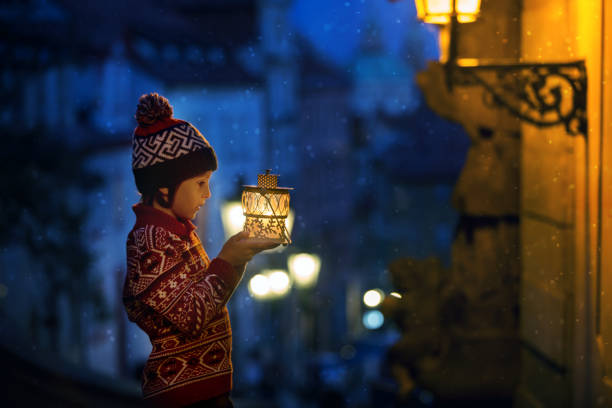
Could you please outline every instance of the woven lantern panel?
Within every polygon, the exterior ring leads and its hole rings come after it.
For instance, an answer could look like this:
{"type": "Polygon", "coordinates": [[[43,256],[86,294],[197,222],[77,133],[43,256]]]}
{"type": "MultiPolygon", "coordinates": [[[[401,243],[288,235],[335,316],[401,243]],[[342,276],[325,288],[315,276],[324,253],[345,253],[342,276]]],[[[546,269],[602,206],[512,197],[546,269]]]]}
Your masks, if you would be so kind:
{"type": "Polygon", "coordinates": [[[269,171],[264,174],[258,176],[258,186],[244,186],[244,190],[242,196],[242,204],[243,212],[246,218],[244,228],[249,233],[249,237],[263,238],[277,240],[283,244],[287,244],[291,243],[288,231],[285,222],[290,210],[290,199],[289,188],[277,187],[277,179],[278,175],[269,174],[269,171]]]}

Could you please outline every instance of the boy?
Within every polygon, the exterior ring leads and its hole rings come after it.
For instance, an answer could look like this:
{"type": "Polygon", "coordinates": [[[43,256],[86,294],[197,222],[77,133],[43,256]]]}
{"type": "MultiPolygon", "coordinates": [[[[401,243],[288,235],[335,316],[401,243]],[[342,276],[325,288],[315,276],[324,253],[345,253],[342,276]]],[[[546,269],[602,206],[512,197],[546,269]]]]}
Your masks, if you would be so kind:
{"type": "Polygon", "coordinates": [[[153,406],[168,407],[233,407],[228,395],[232,387],[231,328],[226,304],[240,280],[248,261],[258,252],[279,245],[269,240],[251,239],[244,232],[233,236],[224,245],[218,256],[211,261],[204,250],[191,221],[210,196],[209,179],[217,167],[215,151],[197,129],[187,122],[172,118],[172,108],[165,97],[152,93],[140,97],[136,115],[138,126],[134,131],[132,165],[137,187],[143,199],[133,207],[137,220],[127,239],[127,272],[123,293],[123,301],[129,318],[149,335],[153,348],[144,368],[142,384],[144,399],[153,406]]]}

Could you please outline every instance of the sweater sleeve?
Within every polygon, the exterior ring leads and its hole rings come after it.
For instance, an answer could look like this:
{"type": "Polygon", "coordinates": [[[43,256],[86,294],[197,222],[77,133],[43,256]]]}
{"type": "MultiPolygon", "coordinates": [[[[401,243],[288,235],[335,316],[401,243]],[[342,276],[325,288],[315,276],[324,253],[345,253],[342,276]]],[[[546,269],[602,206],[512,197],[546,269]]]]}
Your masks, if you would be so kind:
{"type": "Polygon", "coordinates": [[[149,282],[137,296],[139,300],[159,313],[187,335],[196,336],[206,327],[208,322],[220,313],[239,282],[241,276],[227,261],[215,257],[210,264],[201,247],[189,247],[188,243],[160,227],[153,227],[149,235],[139,260],[140,277],[149,282]]]}

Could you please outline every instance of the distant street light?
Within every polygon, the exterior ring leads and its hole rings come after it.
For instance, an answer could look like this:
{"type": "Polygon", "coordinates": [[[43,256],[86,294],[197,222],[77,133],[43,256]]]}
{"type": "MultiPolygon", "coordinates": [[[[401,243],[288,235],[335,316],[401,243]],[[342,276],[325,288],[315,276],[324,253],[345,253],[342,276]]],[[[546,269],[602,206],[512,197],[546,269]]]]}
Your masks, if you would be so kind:
{"type": "Polygon", "coordinates": [[[292,278],[296,285],[300,288],[309,288],[315,285],[317,281],[320,269],[321,263],[320,259],[317,255],[305,253],[300,253],[289,256],[288,261],[289,270],[292,278]]]}
{"type": "Polygon", "coordinates": [[[287,294],[291,286],[289,277],[287,273],[283,270],[269,270],[268,273],[268,279],[270,284],[270,288],[272,293],[275,297],[281,297],[287,294]]]}
{"type": "Polygon", "coordinates": [[[244,215],[242,210],[242,206],[240,201],[228,201],[222,204],[221,209],[222,221],[224,229],[226,239],[234,235],[243,230],[244,225],[246,217],[244,215]]]}
{"type": "Polygon", "coordinates": [[[379,289],[371,289],[366,292],[363,296],[363,301],[366,306],[373,308],[378,306],[384,299],[384,293],[379,289]]]}
{"type": "Polygon", "coordinates": [[[251,295],[257,299],[265,299],[268,295],[270,291],[270,287],[269,282],[267,277],[261,274],[257,274],[252,277],[249,282],[248,288],[251,295]]]}
{"type": "Polygon", "coordinates": [[[289,291],[291,287],[291,283],[288,274],[283,270],[264,270],[260,273],[255,275],[250,279],[248,287],[251,296],[259,300],[266,300],[278,298],[285,296],[289,291]]]}

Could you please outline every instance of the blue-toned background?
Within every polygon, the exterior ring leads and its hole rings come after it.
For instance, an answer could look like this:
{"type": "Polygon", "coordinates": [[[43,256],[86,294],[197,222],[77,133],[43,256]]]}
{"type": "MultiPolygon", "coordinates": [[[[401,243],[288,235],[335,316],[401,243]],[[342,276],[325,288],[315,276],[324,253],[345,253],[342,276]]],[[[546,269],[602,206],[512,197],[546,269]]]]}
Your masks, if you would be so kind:
{"type": "Polygon", "coordinates": [[[3,352],[15,354],[26,378],[44,369],[50,378],[66,376],[96,389],[108,389],[127,399],[139,392],[140,370],[151,348],[147,336],[127,319],[120,300],[125,270],[125,241],[135,219],[131,206],[139,200],[131,171],[131,135],[138,96],[155,91],[169,98],[176,117],[191,121],[218,151],[219,169],[212,177],[212,198],[196,219],[199,234],[212,258],[225,242],[220,206],[235,195],[241,184],[255,184],[257,174],[268,168],[280,175],[280,185],[294,188],[290,201],[295,212],[292,245],[280,252],[259,255],[249,266],[242,283],[229,304],[234,330],[234,396],[246,406],[312,407],[332,400],[338,406],[368,406],[374,401],[391,400],[394,385],[384,363],[386,349],[399,337],[390,321],[375,330],[364,327],[363,292],[373,288],[392,292],[387,265],[396,258],[436,256],[447,264],[458,215],[449,202],[470,141],[458,126],[443,121],[426,107],[414,77],[438,53],[437,32],[417,21],[413,2],[300,0],[140,0],[122,1],[32,0],[3,2],[0,6],[1,107],[0,126],[3,130],[0,278],[0,312],[3,352]],[[305,251],[322,257],[317,285],[307,293],[295,287],[282,299],[267,301],[253,299],[247,289],[248,279],[266,267],[285,267],[288,254],[305,251]]]}

